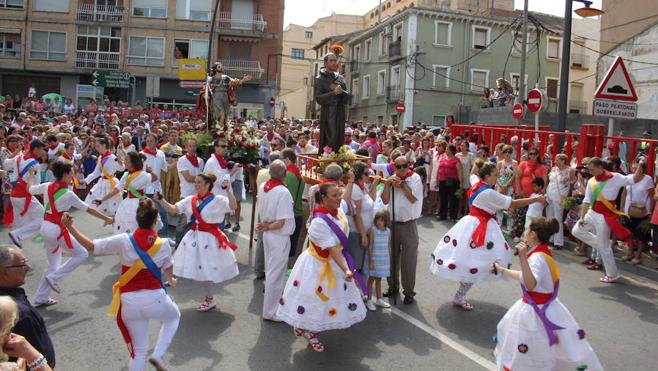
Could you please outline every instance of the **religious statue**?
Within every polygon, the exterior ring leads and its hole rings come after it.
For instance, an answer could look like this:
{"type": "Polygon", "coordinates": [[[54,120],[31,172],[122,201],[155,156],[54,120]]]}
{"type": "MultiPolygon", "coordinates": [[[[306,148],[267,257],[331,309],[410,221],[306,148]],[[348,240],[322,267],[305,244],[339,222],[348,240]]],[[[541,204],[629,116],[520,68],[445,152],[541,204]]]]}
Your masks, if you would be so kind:
{"type": "Polygon", "coordinates": [[[210,114],[208,120],[210,129],[222,128],[226,128],[231,105],[232,106],[237,106],[236,90],[245,82],[251,80],[251,75],[246,75],[241,79],[234,79],[224,73],[223,67],[220,62],[216,62],[213,66],[211,75],[208,79],[209,95],[206,97],[206,87],[202,88],[199,96],[198,107],[201,113],[210,114]],[[211,108],[208,113],[206,102],[211,108]]]}
{"type": "Polygon", "coordinates": [[[348,91],[346,82],[344,78],[338,71],[338,59],[343,49],[338,45],[330,47],[333,52],[325,55],[323,59],[324,66],[315,78],[315,87],[314,96],[317,103],[321,106],[320,117],[320,130],[319,153],[322,154],[326,146],[331,147],[332,152],[338,152],[340,148],[344,143],[344,137],[346,114],[346,106],[349,102],[351,96],[348,91]]]}

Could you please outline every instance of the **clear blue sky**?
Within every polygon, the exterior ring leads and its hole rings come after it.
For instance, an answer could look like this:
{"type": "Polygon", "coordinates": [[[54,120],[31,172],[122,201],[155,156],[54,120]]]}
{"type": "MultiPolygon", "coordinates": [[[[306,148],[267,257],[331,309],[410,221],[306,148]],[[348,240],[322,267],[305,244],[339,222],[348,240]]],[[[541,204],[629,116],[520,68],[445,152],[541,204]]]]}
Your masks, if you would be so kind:
{"type": "MultiPolygon", "coordinates": [[[[379,0],[285,0],[285,10],[284,21],[285,27],[290,23],[299,24],[305,26],[309,26],[315,22],[318,18],[330,15],[333,11],[340,14],[354,14],[363,15],[379,3],[379,0]]],[[[529,0],[529,9],[533,11],[563,16],[565,2],[561,0],[529,0]]],[[[523,0],[515,0],[515,7],[521,9],[523,6],[523,0]]],[[[594,0],[594,7],[601,7],[601,0],[594,0]]],[[[574,3],[574,8],[582,7],[582,4],[574,3]]]]}

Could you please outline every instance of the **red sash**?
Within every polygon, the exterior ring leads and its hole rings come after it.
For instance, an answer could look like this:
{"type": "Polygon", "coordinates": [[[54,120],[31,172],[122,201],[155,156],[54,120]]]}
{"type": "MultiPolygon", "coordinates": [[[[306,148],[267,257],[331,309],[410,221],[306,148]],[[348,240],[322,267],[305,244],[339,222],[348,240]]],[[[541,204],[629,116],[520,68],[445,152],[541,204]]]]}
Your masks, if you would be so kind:
{"type": "MultiPolygon", "coordinates": [[[[60,234],[58,235],[57,240],[63,238],[66,244],[67,248],[72,249],[73,247],[72,241],[68,229],[62,225],[61,219],[64,213],[57,210],[54,198],[55,193],[61,188],[66,188],[69,186],[65,183],[61,182],[53,182],[48,185],[47,193],[48,197],[48,201],[50,206],[50,213],[44,213],[44,220],[48,221],[59,226],[60,230],[60,234]]],[[[56,248],[51,253],[56,253],[59,249],[59,243],[56,248]]]]}
{"type": "Polygon", "coordinates": [[[280,180],[272,179],[270,179],[266,181],[264,185],[264,192],[268,192],[274,188],[278,186],[286,186],[284,182],[280,180]]]}
{"type": "Polygon", "coordinates": [[[479,224],[474,231],[471,237],[471,241],[476,247],[480,247],[484,246],[486,236],[487,226],[488,221],[495,216],[471,204],[469,215],[474,217],[478,220],[479,224]]]}
{"type": "Polygon", "coordinates": [[[216,153],[213,154],[218,163],[220,167],[220,168],[225,169],[228,167],[228,163],[226,159],[224,159],[224,157],[219,155],[216,153]]]}
{"type": "MultiPolygon", "coordinates": [[[[616,214],[602,203],[599,201],[595,201],[592,210],[603,215],[604,219],[606,223],[614,234],[619,240],[624,241],[633,236],[632,232],[623,226],[619,220],[619,215],[616,214]]],[[[613,206],[616,202],[616,200],[608,200],[613,206]]]]}
{"type": "Polygon", "coordinates": [[[235,251],[237,250],[237,246],[231,242],[226,236],[219,228],[219,224],[210,224],[205,222],[202,217],[199,210],[197,205],[198,195],[194,195],[191,200],[192,212],[196,219],[196,223],[192,225],[192,230],[206,232],[212,234],[216,238],[218,242],[220,247],[224,249],[230,248],[235,251]]]}
{"type": "MultiPolygon", "coordinates": [[[[21,162],[21,158],[24,160],[28,160],[33,158],[29,153],[25,155],[17,158],[17,171],[19,174],[17,183],[12,190],[9,197],[20,198],[24,198],[25,201],[23,209],[19,215],[24,216],[27,212],[30,206],[32,199],[32,195],[28,191],[28,185],[20,174],[21,170],[20,166],[21,162]]],[[[13,221],[13,206],[11,210],[7,210],[11,215],[10,219],[7,224],[11,224],[13,221]]]]}

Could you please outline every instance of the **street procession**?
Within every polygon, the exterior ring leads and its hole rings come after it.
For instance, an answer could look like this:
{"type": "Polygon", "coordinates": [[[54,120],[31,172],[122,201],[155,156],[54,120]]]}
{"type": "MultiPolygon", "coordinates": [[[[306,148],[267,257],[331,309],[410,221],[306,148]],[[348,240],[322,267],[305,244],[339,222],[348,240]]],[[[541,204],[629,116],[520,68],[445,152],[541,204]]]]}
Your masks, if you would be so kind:
{"type": "Polygon", "coordinates": [[[490,1],[324,0],[310,3],[299,0],[0,0],[0,187],[0,371],[97,370],[471,370],[528,371],[655,370],[658,333],[658,139],[658,110],[658,3],[641,0],[490,1]]]}

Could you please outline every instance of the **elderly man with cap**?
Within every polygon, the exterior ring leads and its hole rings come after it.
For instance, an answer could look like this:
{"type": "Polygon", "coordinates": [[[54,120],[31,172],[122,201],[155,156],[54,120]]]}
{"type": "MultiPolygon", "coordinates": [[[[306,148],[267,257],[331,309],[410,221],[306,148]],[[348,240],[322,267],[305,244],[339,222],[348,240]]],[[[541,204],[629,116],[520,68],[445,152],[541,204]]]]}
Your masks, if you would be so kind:
{"type": "Polygon", "coordinates": [[[322,154],[326,146],[331,147],[333,152],[338,152],[340,147],[344,144],[343,136],[345,131],[346,111],[346,106],[350,100],[350,95],[347,91],[347,85],[344,77],[339,74],[338,69],[338,55],[333,53],[329,53],[324,56],[324,66],[315,78],[315,90],[314,94],[316,102],[321,106],[320,117],[320,129],[319,152],[322,154]]]}
{"type": "Polygon", "coordinates": [[[258,210],[258,217],[260,221],[256,226],[256,232],[262,232],[265,258],[265,293],[263,303],[263,319],[276,322],[281,322],[276,316],[278,304],[286,282],[286,271],[290,246],[290,235],[294,232],[295,226],[294,204],[292,196],[284,182],[287,173],[286,164],[281,160],[274,160],[269,168],[270,179],[261,185],[258,190],[259,199],[258,210]]]}

